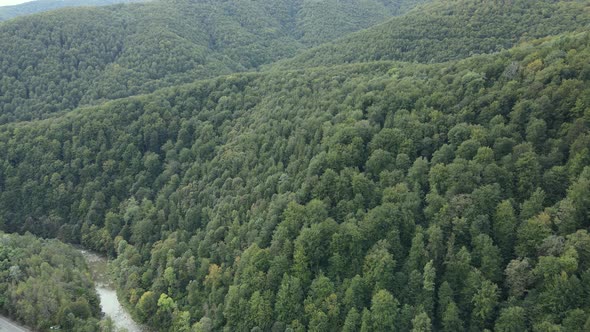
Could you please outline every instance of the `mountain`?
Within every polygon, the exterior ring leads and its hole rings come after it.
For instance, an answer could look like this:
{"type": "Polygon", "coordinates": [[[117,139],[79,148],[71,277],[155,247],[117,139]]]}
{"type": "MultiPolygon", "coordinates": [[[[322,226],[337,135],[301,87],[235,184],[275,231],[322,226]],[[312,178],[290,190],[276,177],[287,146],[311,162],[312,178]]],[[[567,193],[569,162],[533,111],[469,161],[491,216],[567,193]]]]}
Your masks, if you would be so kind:
{"type": "Polygon", "coordinates": [[[200,330],[345,330],[406,331],[419,326],[444,330],[574,329],[585,324],[590,307],[589,297],[578,295],[588,291],[590,184],[589,123],[590,37],[587,31],[530,41],[508,51],[437,64],[418,64],[387,61],[329,67],[258,73],[239,73],[85,108],[43,120],[7,124],[0,127],[0,211],[7,231],[30,231],[45,237],[55,237],[116,256],[114,267],[119,291],[140,320],[161,331],[200,330]]]}
{"type": "Polygon", "coordinates": [[[4,21],[13,18],[47,11],[66,7],[87,6],[101,6],[122,3],[128,3],[143,2],[147,0],[34,0],[17,5],[9,6],[0,6],[0,21],[4,21]]]}
{"type": "MultiPolygon", "coordinates": [[[[73,331],[98,331],[101,325],[99,321],[101,312],[99,297],[90,276],[90,272],[82,255],[72,247],[57,240],[41,240],[29,234],[23,236],[0,233],[0,313],[6,314],[39,331],[45,331],[54,330],[56,326],[60,326],[60,330],[73,331]]],[[[8,322],[7,330],[14,331],[26,331],[23,329],[15,328],[8,322]]]]}
{"type": "Polygon", "coordinates": [[[280,63],[277,68],[295,68],[383,60],[415,61],[424,63],[445,61],[464,58],[471,55],[497,52],[511,47],[521,41],[539,38],[577,29],[587,29],[590,24],[590,4],[586,1],[559,1],[547,0],[531,2],[526,0],[499,1],[457,0],[455,1],[437,1],[423,6],[400,17],[393,18],[384,23],[309,50],[293,58],[280,63]]]}
{"type": "MultiPolygon", "coordinates": [[[[59,10],[0,23],[2,77],[0,81],[0,227],[2,231],[54,238],[109,255],[119,297],[137,320],[158,331],[590,331],[590,185],[590,33],[586,1],[437,1],[432,3],[346,0],[331,2],[324,17],[315,1],[172,1],[59,10]],[[410,11],[385,23],[339,38],[351,30],[346,22],[358,12],[369,22],[375,7],[385,16],[410,11]]],[[[0,237],[0,310],[24,321],[37,315],[70,331],[96,330],[96,300],[77,276],[59,280],[60,250],[43,256],[50,268],[36,258],[29,263],[5,248],[11,242],[0,237]],[[60,296],[34,297],[33,287],[18,288],[19,283],[39,284],[16,272],[21,271],[46,282],[56,273],[61,287],[46,287],[60,296]]]]}
{"type": "Polygon", "coordinates": [[[293,1],[298,12],[295,21],[297,32],[301,37],[301,42],[308,46],[315,46],[335,39],[356,31],[364,29],[384,21],[392,17],[401,15],[421,4],[431,2],[427,0],[374,0],[370,1],[338,0],[326,0],[322,1],[314,0],[305,0],[301,1],[293,1]]]}
{"type": "Polygon", "coordinates": [[[0,70],[3,74],[0,80],[0,123],[40,118],[52,113],[71,110],[80,105],[95,104],[105,100],[151,92],[161,87],[170,86],[239,71],[253,70],[261,65],[294,55],[304,48],[367,26],[403,11],[420,1],[347,0],[340,6],[335,6],[329,1],[272,0],[244,1],[175,0],[91,8],[70,8],[12,20],[0,25],[0,44],[7,45],[0,49],[0,70]],[[319,15],[318,6],[329,6],[336,11],[330,21],[319,15]]]}

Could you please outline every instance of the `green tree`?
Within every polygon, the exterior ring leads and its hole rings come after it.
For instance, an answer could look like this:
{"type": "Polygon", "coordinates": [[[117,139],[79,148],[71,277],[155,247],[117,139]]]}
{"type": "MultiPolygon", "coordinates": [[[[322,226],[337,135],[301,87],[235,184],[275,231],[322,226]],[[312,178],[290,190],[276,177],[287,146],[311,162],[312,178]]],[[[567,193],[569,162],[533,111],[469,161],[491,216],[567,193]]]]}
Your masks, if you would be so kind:
{"type": "Polygon", "coordinates": [[[444,310],[442,317],[442,330],[446,332],[457,331],[463,330],[464,326],[459,314],[459,309],[453,301],[449,302],[444,310]]]}
{"type": "Polygon", "coordinates": [[[551,227],[551,222],[550,215],[544,212],[532,218],[521,224],[517,232],[517,242],[516,251],[518,255],[531,257],[535,255],[537,248],[545,238],[552,234],[551,227]]]}
{"type": "Polygon", "coordinates": [[[272,316],[272,308],[270,302],[261,295],[259,291],[255,291],[252,295],[249,302],[248,318],[251,323],[251,327],[258,327],[263,330],[270,328],[272,316]]]}
{"type": "Polygon", "coordinates": [[[510,201],[506,200],[497,205],[493,220],[493,238],[500,248],[504,260],[512,257],[514,245],[516,237],[516,230],[518,225],[514,209],[510,201]]]}
{"type": "Polygon", "coordinates": [[[143,293],[136,305],[137,312],[142,322],[147,322],[151,321],[154,317],[158,309],[158,299],[156,294],[150,291],[146,291],[148,292],[143,293]]]}
{"type": "Polygon", "coordinates": [[[412,320],[412,332],[428,332],[432,330],[431,321],[428,315],[424,312],[419,312],[412,320]]]}
{"type": "Polygon", "coordinates": [[[492,321],[495,314],[496,306],[498,305],[499,295],[499,291],[497,285],[489,281],[485,280],[475,295],[472,300],[473,304],[472,317],[471,323],[473,328],[480,329],[486,328],[492,321]]]}
{"type": "Polygon", "coordinates": [[[344,322],[344,324],[342,330],[344,332],[351,332],[358,331],[360,330],[361,320],[361,316],[356,308],[352,307],[349,311],[344,322]]]}
{"type": "Polygon", "coordinates": [[[289,276],[288,274],[284,274],[282,282],[277,294],[275,307],[275,315],[279,321],[288,323],[300,317],[303,313],[303,309],[302,305],[303,299],[303,293],[300,282],[298,278],[289,276]]]}
{"type": "Polygon", "coordinates": [[[501,310],[499,317],[496,321],[494,328],[495,331],[502,332],[509,332],[524,331],[527,329],[526,324],[526,320],[525,311],[522,307],[514,306],[510,306],[512,307],[505,308],[501,310]]]}
{"type": "Polygon", "coordinates": [[[372,297],[371,312],[371,328],[378,331],[397,331],[399,327],[399,322],[397,322],[399,314],[399,303],[387,290],[380,290],[372,297]]]}

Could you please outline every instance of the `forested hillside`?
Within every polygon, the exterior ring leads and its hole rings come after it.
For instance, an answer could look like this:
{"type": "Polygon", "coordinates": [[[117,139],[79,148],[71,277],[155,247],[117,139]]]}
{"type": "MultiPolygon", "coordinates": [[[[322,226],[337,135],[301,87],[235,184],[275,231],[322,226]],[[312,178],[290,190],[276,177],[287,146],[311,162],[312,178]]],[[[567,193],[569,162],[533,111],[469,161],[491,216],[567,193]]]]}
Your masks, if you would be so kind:
{"type": "Polygon", "coordinates": [[[519,42],[579,29],[587,29],[590,23],[590,3],[584,0],[564,1],[545,0],[537,1],[522,0],[500,1],[455,0],[453,1],[437,1],[382,24],[310,50],[292,59],[285,60],[277,68],[293,68],[384,60],[415,61],[425,63],[439,62],[464,58],[476,54],[491,53],[510,48],[519,42]]]}
{"type": "Polygon", "coordinates": [[[8,20],[15,17],[27,15],[66,7],[83,6],[99,6],[110,5],[120,3],[129,3],[142,2],[145,0],[33,0],[18,5],[6,6],[0,6],[0,21],[8,20]]]}
{"type": "Polygon", "coordinates": [[[433,0],[373,0],[369,1],[341,0],[296,0],[291,1],[294,5],[294,9],[297,13],[295,17],[295,26],[297,33],[301,38],[301,42],[307,46],[315,46],[335,39],[382,22],[391,17],[401,15],[420,4],[429,2],[433,0]]]}
{"type": "MultiPolygon", "coordinates": [[[[110,255],[119,294],[138,320],[159,331],[586,331],[590,330],[590,10],[587,1],[533,1],[257,0],[173,0],[94,8],[71,8],[15,19],[0,24],[0,230],[59,239],[110,255]]],[[[98,302],[82,258],[72,249],[51,240],[0,234],[0,312],[44,331],[56,325],[71,331],[107,331],[99,322],[98,302]]]]}
{"type": "MultiPolygon", "coordinates": [[[[89,272],[83,257],[71,247],[56,240],[40,240],[29,234],[24,236],[10,235],[0,232],[0,314],[6,314],[40,331],[46,331],[59,326],[62,331],[98,331],[100,327],[100,309],[98,296],[95,291],[89,272]]],[[[106,332],[111,330],[101,329],[106,332]]]]}
{"type": "Polygon", "coordinates": [[[408,9],[422,0],[387,1],[379,0],[348,0],[339,5],[334,1],[282,0],[213,1],[205,0],[175,0],[94,8],[72,8],[16,19],[0,24],[0,123],[41,118],[55,112],[71,110],[81,105],[97,104],[105,100],[151,92],[162,87],[175,85],[239,71],[251,70],[279,59],[292,56],[304,48],[369,26],[408,9]]]}
{"type": "Polygon", "coordinates": [[[162,331],[284,331],[286,327],[296,331],[449,331],[493,329],[497,331],[573,331],[590,329],[590,221],[590,34],[582,31],[529,42],[507,51],[439,64],[416,64],[386,61],[322,68],[231,75],[82,109],[40,121],[7,124],[0,127],[0,211],[7,231],[27,231],[80,244],[114,256],[119,289],[140,320],[162,331]]]}

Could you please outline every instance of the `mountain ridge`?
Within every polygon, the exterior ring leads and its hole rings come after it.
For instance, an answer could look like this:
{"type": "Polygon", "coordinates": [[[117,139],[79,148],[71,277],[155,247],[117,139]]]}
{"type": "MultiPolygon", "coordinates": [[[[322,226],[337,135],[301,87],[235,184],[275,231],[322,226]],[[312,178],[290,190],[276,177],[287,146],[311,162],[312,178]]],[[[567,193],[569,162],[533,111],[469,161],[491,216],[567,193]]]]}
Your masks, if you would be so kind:
{"type": "Polygon", "coordinates": [[[44,237],[54,237],[113,255],[117,285],[139,319],[161,330],[185,328],[245,330],[278,328],[337,330],[364,325],[377,330],[407,330],[419,322],[428,326],[469,326],[474,329],[510,327],[516,314],[521,328],[576,327],[590,304],[570,294],[562,307],[544,299],[564,296],[552,286],[556,279],[572,288],[587,277],[590,236],[586,231],[588,206],[588,94],[590,39],[588,32],[550,37],[495,54],[436,64],[383,62],[270,72],[240,73],[70,112],[61,117],[25,123],[13,123],[0,126],[0,153],[6,157],[0,164],[0,209],[7,231],[33,231],[44,237]],[[523,269],[540,277],[522,286],[515,280],[523,269]],[[170,303],[172,311],[156,305],[161,297],[170,303]],[[396,321],[382,321],[382,315],[397,317],[396,321]],[[488,311],[483,317],[477,314],[484,305],[488,311]]]}
{"type": "Polygon", "coordinates": [[[590,7],[585,1],[539,1],[534,4],[523,0],[511,1],[505,4],[494,2],[481,3],[473,0],[446,1],[436,1],[425,5],[400,17],[395,17],[386,22],[309,50],[291,59],[286,59],[274,65],[279,68],[284,67],[333,65],[338,63],[383,60],[417,61],[426,63],[460,59],[475,54],[483,54],[510,48],[522,38],[538,38],[569,31],[575,28],[587,30],[590,26],[590,7]]]}
{"type": "MultiPolygon", "coordinates": [[[[0,24],[0,43],[11,46],[0,49],[0,55],[4,60],[0,65],[0,69],[4,74],[0,82],[0,122],[37,118],[59,110],[73,109],[79,105],[98,103],[105,100],[149,92],[161,87],[174,85],[238,71],[253,70],[260,66],[294,54],[305,47],[303,38],[318,40],[331,36],[309,36],[305,31],[323,30],[314,26],[323,24],[323,20],[311,18],[299,27],[297,21],[305,19],[305,9],[294,13],[293,6],[299,3],[306,8],[307,1],[228,1],[219,3],[202,0],[196,1],[179,0],[161,2],[157,1],[124,6],[88,8],[71,8],[8,21],[0,24]]],[[[352,12],[359,8],[370,7],[378,0],[360,2],[352,0],[344,13],[352,12]]],[[[358,29],[375,17],[374,11],[366,11],[367,22],[351,28],[358,29]]],[[[351,26],[336,31],[345,34],[351,26]]],[[[412,0],[402,2],[411,5],[420,1],[412,0]]]]}
{"type": "Polygon", "coordinates": [[[14,18],[62,8],[66,7],[87,6],[103,6],[124,3],[135,3],[149,1],[151,0],[31,0],[31,1],[16,5],[4,6],[0,6],[0,22],[14,18]]]}
{"type": "MultiPolygon", "coordinates": [[[[303,42],[292,34],[298,23],[288,13],[290,2],[260,4],[225,2],[203,29],[180,19],[169,25],[166,18],[199,13],[172,7],[140,12],[155,24],[144,29],[122,14],[118,23],[139,46],[145,39],[157,41],[138,53],[121,43],[116,28],[109,38],[91,28],[83,38],[102,37],[103,57],[127,53],[114,70],[138,68],[136,82],[146,84],[145,93],[112,100],[95,98],[96,105],[74,106],[0,124],[0,229],[58,239],[101,252],[112,258],[113,276],[120,298],[138,320],[159,331],[323,331],[573,331],[590,327],[590,286],[590,32],[586,26],[585,2],[512,2],[506,8],[494,3],[462,0],[423,6],[403,17],[363,31],[274,66],[275,53],[268,55],[268,67],[256,49],[241,48],[251,37],[265,50],[273,43],[298,49],[303,42]],[[182,86],[169,71],[185,71],[183,56],[196,52],[188,46],[228,57],[219,59],[219,66],[234,64],[253,71],[205,74],[182,86]],[[398,53],[402,36],[417,42],[432,31],[432,38],[398,53]],[[350,64],[342,56],[317,50],[349,46],[350,64]],[[380,48],[394,60],[366,58],[380,48]],[[158,61],[168,53],[180,61],[158,61]],[[300,46],[281,39],[291,35],[300,46]],[[448,37],[445,43],[432,42],[440,36],[448,37]],[[270,16],[253,15],[273,10],[270,16]],[[401,37],[396,40],[385,26],[401,37]]],[[[40,36],[39,43],[60,44],[57,60],[101,61],[75,56],[76,41],[61,28],[40,36]]],[[[133,76],[104,77],[103,83],[115,81],[134,87],[133,76]]],[[[0,288],[0,313],[14,309],[2,296],[0,288]]],[[[25,300],[14,316],[29,317],[25,300]]],[[[0,266],[12,265],[3,260],[0,242],[0,266]]],[[[84,313],[62,311],[70,318],[84,313]]],[[[64,69],[58,75],[76,75],[64,69]]],[[[18,78],[19,70],[7,72],[18,78]]]]}

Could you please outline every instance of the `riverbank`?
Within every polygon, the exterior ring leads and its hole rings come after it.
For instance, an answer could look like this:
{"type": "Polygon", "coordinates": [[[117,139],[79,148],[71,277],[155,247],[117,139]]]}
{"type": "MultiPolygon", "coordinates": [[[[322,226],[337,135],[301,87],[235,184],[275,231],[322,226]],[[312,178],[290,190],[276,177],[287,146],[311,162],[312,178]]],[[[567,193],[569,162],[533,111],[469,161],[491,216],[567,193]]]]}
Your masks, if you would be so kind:
{"type": "Polygon", "coordinates": [[[78,249],[82,254],[86,260],[92,275],[100,301],[101,309],[107,317],[111,318],[116,327],[125,329],[129,332],[142,332],[146,330],[134,321],[128,312],[118,300],[117,293],[112,280],[108,271],[108,260],[104,257],[84,249],[78,249]]]}

